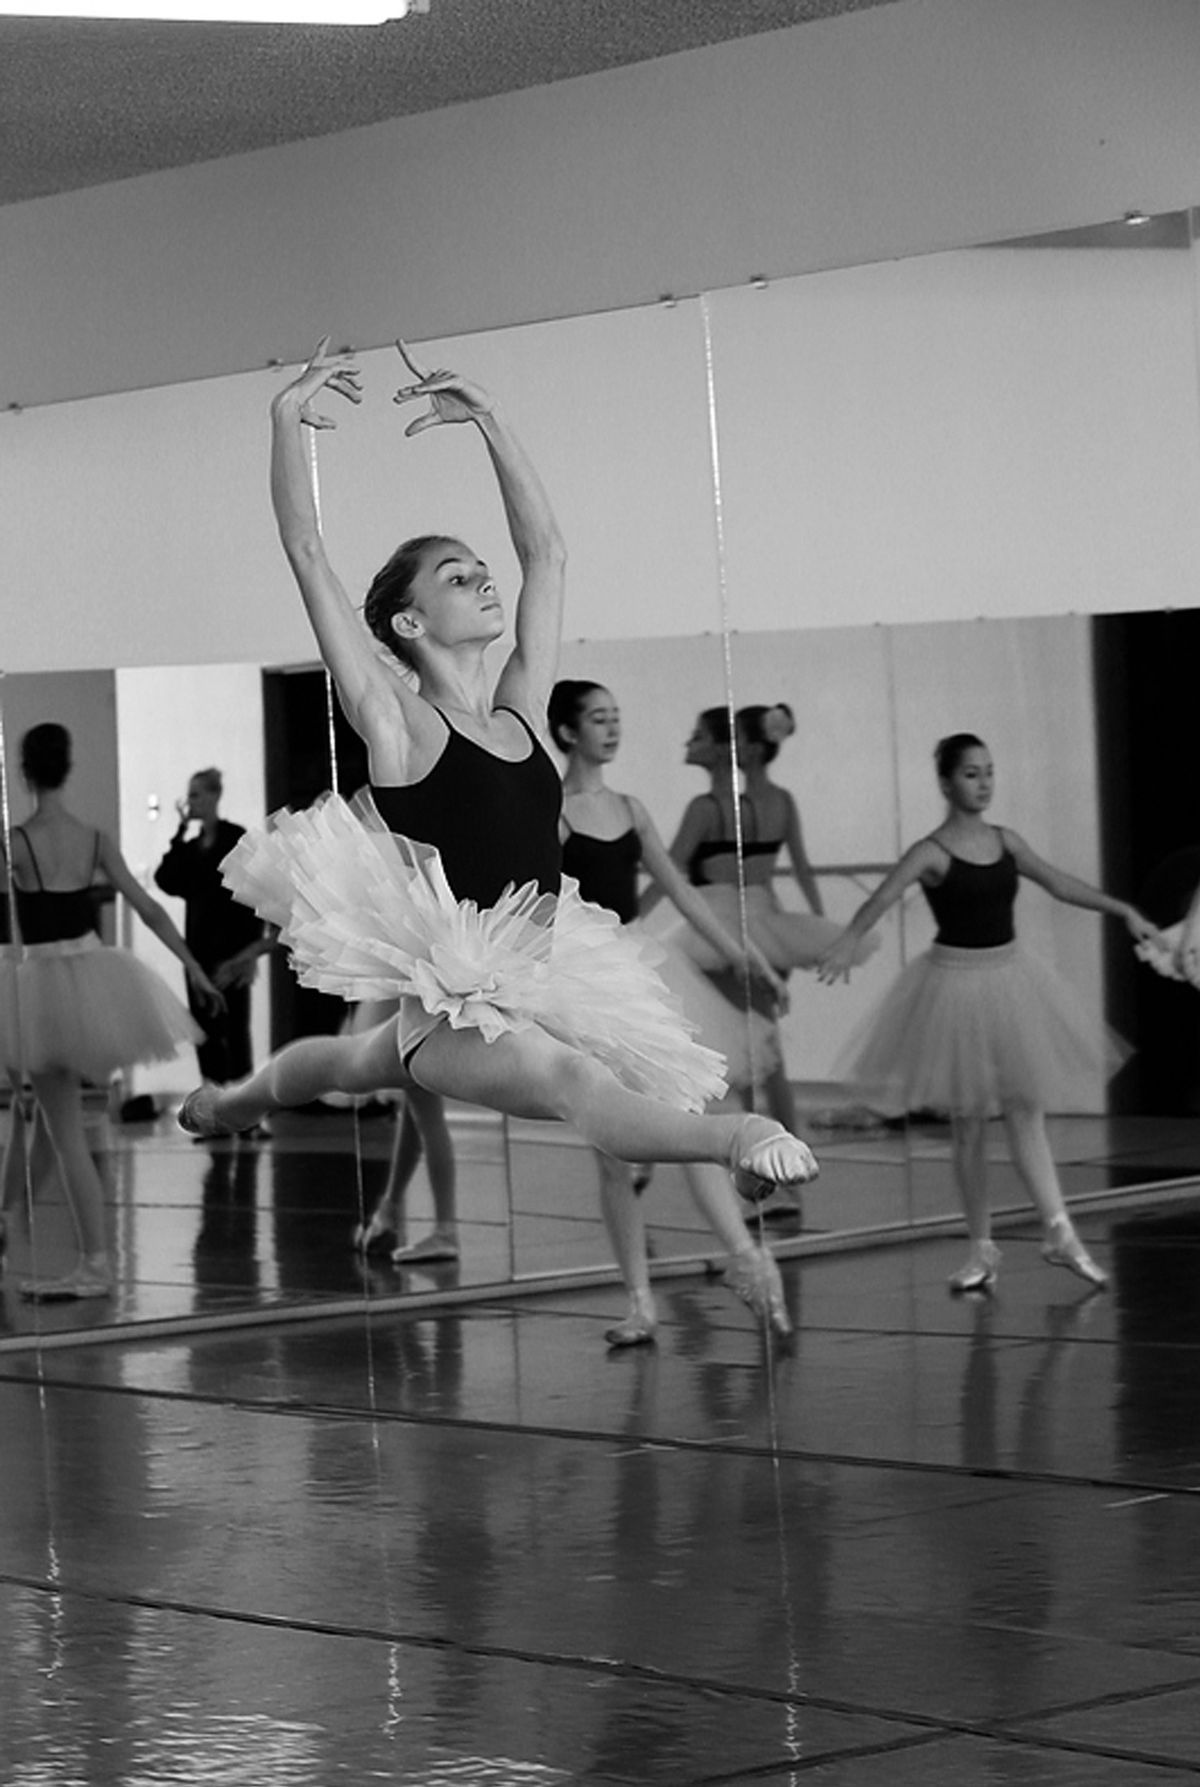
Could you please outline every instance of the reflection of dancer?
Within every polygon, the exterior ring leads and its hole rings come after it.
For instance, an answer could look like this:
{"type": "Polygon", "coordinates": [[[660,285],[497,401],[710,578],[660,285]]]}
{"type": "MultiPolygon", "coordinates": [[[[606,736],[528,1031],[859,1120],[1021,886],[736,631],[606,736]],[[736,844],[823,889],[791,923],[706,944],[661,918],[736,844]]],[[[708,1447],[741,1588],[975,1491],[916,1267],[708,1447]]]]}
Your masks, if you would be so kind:
{"type": "MultiPolygon", "coordinates": [[[[234,1087],[201,1087],[186,1100],[179,1119],[192,1132],[223,1133],[334,1089],[355,1093],[408,1083],[531,1118],[563,1118],[594,1146],[632,1160],[708,1160],[730,1165],[750,1185],[801,1180],[815,1169],[806,1146],[765,1118],[700,1114],[721,1083],[710,1054],[687,1038],[661,998],[661,984],[612,916],[587,906],[560,879],[560,781],[537,736],[554,673],[561,622],[564,550],[542,487],[523,451],[483,391],[448,372],[419,373],[401,347],[415,381],[397,393],[397,401],[429,400],[408,434],[441,424],[470,424],[482,436],[495,470],[523,580],[515,617],[516,645],[492,694],[484,667],[485,650],[505,629],[504,613],[490,571],[466,545],[447,536],[426,536],[403,545],[374,580],[364,610],[375,636],[420,678],[420,694],[370,643],[327,560],[317,520],[301,423],[329,426],[308,407],[324,387],[357,402],[360,375],[325,344],[273,406],[273,491],[281,536],[344,710],[367,744],[373,800],[355,814],[332,794],[308,814],[280,816],[273,831],[242,841],[226,868],[231,884],[281,927],[303,979],[347,997],[400,997],[399,1015],[362,1036],[300,1039],[234,1087]]],[[[730,1254],[729,1283],[752,1306],[786,1324],[774,1260],[750,1236],[725,1179],[705,1212],[730,1254]]]]}
{"type": "MultiPolygon", "coordinates": [[[[736,715],[736,766],[727,708],[713,707],[700,713],[687,745],[686,762],[708,771],[711,790],[688,803],[670,853],[686,872],[715,918],[738,935],[743,927],[779,973],[813,967],[824,949],[840,934],[840,926],[824,917],[819,889],[805,847],[799,813],[793,795],[770,780],[767,769],[796,725],[790,707],[781,705],[743,707],[736,715]],[[808,913],[785,911],[772,886],[777,859],[786,848],[798,887],[810,909],[808,913]],[[745,770],[745,787],[735,819],[735,768],[745,770]]],[[[773,1012],[769,1028],[758,1039],[756,1082],[747,1104],[761,1105],[790,1131],[796,1126],[796,1110],[773,1012]]],[[[744,979],[732,973],[695,931],[682,940],[695,962],[709,974],[727,1002],[723,1029],[707,1038],[719,1047],[746,1024],[747,990],[744,979]]],[[[799,1205],[794,1193],[767,1214],[795,1218],[799,1205]]],[[[767,1015],[751,989],[748,1004],[762,1016],[767,1015]]],[[[876,947],[873,938],[860,956],[876,947]]]]}
{"type": "Polygon", "coordinates": [[[1043,1257],[1100,1287],[1107,1278],[1084,1248],[1069,1218],[1046,1135],[1044,1112],[1066,1093],[1080,1067],[1111,1072],[1116,1063],[1094,1036],[1089,1018],[1045,963],[1034,963],[1017,948],[1012,914],[1021,875],[1030,878],[1061,902],[1121,918],[1135,938],[1154,936],[1154,927],[1135,908],[1042,861],[1016,833],[983,820],[993,792],[994,767],[986,746],[973,734],[960,733],[940,740],[934,758],[948,812],[943,824],[908,850],[822,958],[821,979],[848,978],[860,939],[915,881],[920,883],[939,927],[933,947],[900,975],[872,1020],[870,1033],[850,1072],[884,1108],[946,1110],[952,1117],[954,1166],[970,1237],[969,1259],[949,1282],[955,1291],[986,1289],[996,1279],[999,1251],[992,1242],[986,1186],[985,1119],[999,1111],[1005,1122],[1015,1167],[1043,1223],[1043,1257]]]}
{"type": "MultiPolygon", "coordinates": [[[[641,801],[607,787],[604,771],[620,745],[620,714],[612,693],[602,685],[576,680],[556,683],[548,707],[549,734],[567,758],[563,791],[563,869],[578,881],[581,897],[614,913],[624,925],[636,920],[638,909],[638,871],[642,868],[743,984],[753,976],[773,1006],[785,995],[782,983],[753,943],[745,950],[735,936],[725,931],[676,867],[641,801]]],[[[624,1160],[596,1150],[604,1219],[631,1300],[627,1318],[605,1335],[611,1346],[639,1344],[653,1339],[657,1319],[650,1282],[641,1189],[624,1160]]],[[[675,973],[663,966],[689,1017],[706,1037],[705,1011],[719,997],[709,992],[706,981],[685,962],[675,962],[675,973]]],[[[687,1171],[688,1183],[716,1169],[696,1164],[687,1171]]]]}
{"type": "MultiPolygon", "coordinates": [[[[4,1067],[16,1086],[24,1074],[33,1087],[36,1110],[61,1175],[77,1231],[82,1259],[65,1278],[32,1281],[21,1290],[32,1297],[88,1298],[107,1295],[112,1288],[101,1182],[86,1142],[80,1082],[104,1083],[116,1069],[144,1061],[171,1059],[196,1033],[191,1018],[163,980],[128,950],[105,947],[94,930],[93,878],[101,872],[183,965],[200,998],[217,1007],[221,998],[162,907],[136,882],[111,838],[71,815],[61,793],[71,767],[71,740],[66,728],[53,722],[35,726],[21,739],[21,768],[36,805],[31,818],[13,830],[11,871],[21,943],[4,951],[4,996],[0,1001],[0,1045],[4,1067]]],[[[24,1120],[16,1098],[4,1171],[4,1211],[19,1204],[23,1184],[24,1120]]],[[[35,1145],[31,1166],[45,1161],[45,1150],[35,1145]]]]}
{"type": "Polygon", "coordinates": [[[189,990],[189,1006],[206,1033],[196,1048],[202,1078],[221,1084],[249,1073],[251,1067],[250,994],[259,956],[269,946],[260,920],[245,906],[234,899],[220,879],[220,863],[244,834],[244,828],[220,817],[218,809],[223,787],[220,770],[208,767],[190,777],[186,801],[178,803],[179,826],[154,876],[161,891],[185,900],[185,938],[192,952],[225,996],[223,1012],[205,1011],[200,1000],[189,990]],[[197,835],[186,835],[192,822],[200,823],[197,835]]]}
{"type": "MultiPolygon", "coordinates": [[[[413,1081],[408,1085],[397,1116],[385,1187],[367,1221],[356,1226],[353,1244],[365,1255],[387,1252],[395,1264],[438,1264],[456,1261],[459,1256],[456,1190],[456,1163],[443,1098],[413,1081]],[[434,1225],[429,1234],[409,1245],[404,1239],[407,1190],[423,1157],[426,1167],[434,1209],[434,1225]]],[[[354,1033],[362,1033],[391,1018],[398,1011],[395,1003],[364,1003],[357,1008],[352,1025],[354,1033]]]]}

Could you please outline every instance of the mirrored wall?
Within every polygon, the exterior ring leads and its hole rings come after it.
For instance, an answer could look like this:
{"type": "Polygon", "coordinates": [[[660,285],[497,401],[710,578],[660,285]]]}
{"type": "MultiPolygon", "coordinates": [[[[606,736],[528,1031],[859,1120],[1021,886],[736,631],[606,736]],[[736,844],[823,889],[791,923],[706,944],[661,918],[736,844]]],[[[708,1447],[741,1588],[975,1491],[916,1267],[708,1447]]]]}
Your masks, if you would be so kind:
{"type": "MultiPolygon", "coordinates": [[[[549,486],[572,552],[564,675],[602,682],[621,704],[622,742],[608,781],[640,796],[667,842],[706,778],[683,751],[700,709],[786,701],[797,719],[771,774],[796,797],[826,911],[845,919],[903,849],[942,817],[931,752],[938,736],[965,729],[986,737],[998,766],[995,814],[1048,860],[1171,921],[1193,866],[1186,783],[1191,625],[1200,557],[1197,264],[1187,215],[766,283],[645,309],[426,345],[431,358],[465,366],[502,394],[549,486]]],[[[251,825],[274,803],[268,761],[281,750],[273,688],[321,682],[271,528],[264,473],[265,407],[279,374],[260,374],[3,418],[21,510],[59,523],[17,530],[11,545],[14,585],[30,591],[2,687],[9,820],[29,812],[15,757],[27,726],[54,717],[75,734],[72,810],[113,834],[138,880],[151,887],[191,774],[212,763],[224,772],[223,813],[251,825]],[[106,595],[121,587],[124,636],[105,641],[106,595]],[[141,628],[128,626],[130,587],[143,592],[141,628]]],[[[471,1242],[458,1265],[417,1275],[357,1261],[349,1235],[386,1176],[395,1122],[387,1109],[359,1112],[356,1134],[311,1112],[269,1147],[193,1144],[167,1127],[120,1122],[131,1098],[167,1105],[195,1076],[184,1057],[89,1092],[89,1118],[117,1218],[120,1275],[134,1290],[88,1310],[18,1309],[13,1283],[30,1262],[21,1236],[9,1250],[10,1327],[138,1321],[478,1287],[597,1266],[608,1260],[588,1151],[556,1128],[453,1112],[471,1242]]],[[[1134,1053],[1113,1086],[1083,1079],[1053,1129],[1070,1196],[1200,1171],[1191,1068],[1200,1058],[1188,991],[1153,980],[1113,925],[1024,890],[1021,935],[1126,1036],[1134,1053]]],[[[783,1247],[811,1237],[937,1220],[955,1210],[945,1130],[932,1112],[884,1123],[838,1069],[888,976],[928,943],[933,925],[919,896],[884,921],[878,953],[839,988],[797,974],[782,1032],[787,1068],[824,1167],[783,1247]]],[[[330,551],[349,588],[361,589],[400,534],[430,527],[466,535],[511,592],[517,576],[486,466],[451,429],[399,445],[392,349],[363,355],[370,400],[319,445],[319,488],[330,551]]],[[[711,1247],[676,1172],[661,1167],[646,1195],[656,1258],[703,1255],[711,1247]]],[[[253,999],[256,1055],[286,1037],[285,964],[265,961],[253,999]]],[[[100,929],[183,986],[178,968],[122,902],[98,902],[100,929]]],[[[317,688],[297,776],[322,780],[339,748],[317,688]]],[[[70,1250],[61,1204],[49,1199],[41,1253],[54,1265],[70,1250]]],[[[776,885],[784,906],[804,904],[782,857],[776,885]]],[[[428,1185],[417,1173],[411,1221],[427,1219],[428,1185]]]]}

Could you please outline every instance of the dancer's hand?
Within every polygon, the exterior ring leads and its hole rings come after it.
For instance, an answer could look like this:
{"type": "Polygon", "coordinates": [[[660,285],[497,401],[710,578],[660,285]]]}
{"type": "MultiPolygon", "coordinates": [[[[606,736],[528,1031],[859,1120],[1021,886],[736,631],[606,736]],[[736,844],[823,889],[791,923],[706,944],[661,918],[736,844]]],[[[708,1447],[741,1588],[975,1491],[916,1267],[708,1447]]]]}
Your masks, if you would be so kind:
{"type": "Polygon", "coordinates": [[[1131,905],[1125,909],[1124,918],[1127,928],[1136,942],[1150,943],[1161,942],[1161,934],[1157,926],[1131,905]]]}
{"type": "Polygon", "coordinates": [[[313,409],[311,404],[321,390],[327,389],[357,405],[362,400],[361,375],[350,353],[330,354],[330,336],[324,336],[299,376],[273,399],[272,410],[277,416],[295,412],[300,422],[316,430],[334,429],[338,425],[334,419],[313,409]]]}
{"type": "Polygon", "coordinates": [[[224,1014],[227,1008],[225,998],[202,968],[197,965],[187,969],[187,975],[206,1013],[214,1017],[224,1014]]]}
{"type": "Polygon", "coordinates": [[[785,981],[757,946],[751,943],[747,949],[742,971],[748,973],[752,980],[769,991],[776,1007],[777,1014],[782,1016],[788,1011],[790,1003],[788,989],[785,981]]]}
{"type": "Polygon", "coordinates": [[[1180,977],[1195,987],[1200,988],[1200,934],[1191,933],[1185,928],[1175,951],[1175,963],[1180,977]]]}
{"type": "Polygon", "coordinates": [[[257,951],[242,951],[218,964],[214,970],[212,978],[216,987],[223,991],[232,987],[252,986],[257,974],[257,951]]]}
{"type": "Polygon", "coordinates": [[[855,965],[861,939],[847,926],[818,958],[815,969],[818,980],[826,984],[835,984],[838,980],[849,981],[851,968],[855,965]]]}
{"type": "Polygon", "coordinates": [[[483,421],[493,414],[494,403],[486,391],[448,370],[424,371],[414,360],[405,343],[398,339],[396,346],[416,382],[402,386],[395,393],[393,401],[400,404],[424,397],[429,399],[430,409],[410,422],[405,431],[406,436],[412,437],[431,427],[446,424],[483,421]]]}

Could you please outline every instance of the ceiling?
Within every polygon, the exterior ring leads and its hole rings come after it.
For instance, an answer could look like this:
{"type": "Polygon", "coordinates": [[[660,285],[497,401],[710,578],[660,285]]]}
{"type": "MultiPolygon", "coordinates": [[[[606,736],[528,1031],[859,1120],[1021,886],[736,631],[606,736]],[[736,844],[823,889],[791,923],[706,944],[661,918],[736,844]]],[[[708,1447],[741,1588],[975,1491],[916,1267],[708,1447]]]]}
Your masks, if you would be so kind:
{"type": "Polygon", "coordinates": [[[653,59],[689,49],[890,4],[897,0],[429,0],[429,12],[374,28],[140,23],[11,17],[0,19],[0,204],[9,204],[326,134],[653,59]]]}

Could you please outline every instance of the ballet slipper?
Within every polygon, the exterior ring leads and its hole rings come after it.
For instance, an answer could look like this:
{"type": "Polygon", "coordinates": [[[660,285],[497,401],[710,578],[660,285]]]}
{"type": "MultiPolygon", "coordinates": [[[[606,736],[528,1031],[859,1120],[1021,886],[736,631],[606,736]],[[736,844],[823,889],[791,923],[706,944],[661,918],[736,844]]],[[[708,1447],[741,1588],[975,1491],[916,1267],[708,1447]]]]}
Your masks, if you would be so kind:
{"type": "Polygon", "coordinates": [[[216,1117],[215,1105],[222,1088],[210,1082],[205,1082],[186,1096],[177,1113],[176,1122],[184,1132],[198,1138],[213,1139],[232,1136],[239,1133],[237,1128],[216,1117]]]}
{"type": "Polygon", "coordinates": [[[758,1316],[769,1321],[772,1328],[782,1336],[792,1333],[792,1325],[784,1307],[782,1284],[777,1264],[766,1248],[752,1247],[733,1255],[724,1273],[724,1281],[728,1288],[758,1316]]]}
{"type": "Polygon", "coordinates": [[[367,1223],[356,1225],[353,1236],[353,1247],[364,1255],[393,1251],[397,1246],[400,1239],[395,1225],[375,1211],[367,1223]]]}
{"type": "Polygon", "coordinates": [[[400,1265],[456,1262],[459,1258],[459,1247],[457,1241],[435,1232],[412,1245],[398,1246],[392,1251],[391,1258],[394,1264],[400,1265]]]}
{"type": "Polygon", "coordinates": [[[948,1285],[952,1294],[961,1294],[990,1290],[997,1281],[1000,1250],[991,1240],[982,1240],[972,1243],[965,1264],[948,1278],[948,1285]]]}
{"type": "Polygon", "coordinates": [[[742,1198],[751,1203],[763,1201],[778,1188],[806,1183],[818,1175],[819,1166],[809,1147],[773,1120],[750,1114],[739,1124],[729,1152],[729,1163],[735,1189],[742,1198]]]}
{"type": "Polygon", "coordinates": [[[1092,1258],[1083,1245],[1069,1218],[1064,1215],[1053,1220],[1049,1227],[1047,1238],[1042,1247],[1042,1257],[1050,1264],[1063,1267],[1097,1289],[1106,1288],[1109,1277],[1092,1258]]]}
{"type": "Polygon", "coordinates": [[[21,1298],[32,1302],[75,1301],[105,1298],[111,1295],[113,1290],[112,1280],[107,1268],[85,1260],[67,1274],[55,1279],[34,1279],[25,1281],[19,1286],[21,1298]]]}
{"type": "Polygon", "coordinates": [[[654,1344],[656,1337],[657,1319],[652,1303],[634,1297],[631,1301],[629,1311],[623,1321],[605,1331],[604,1338],[607,1346],[613,1350],[641,1345],[654,1344]]]}

